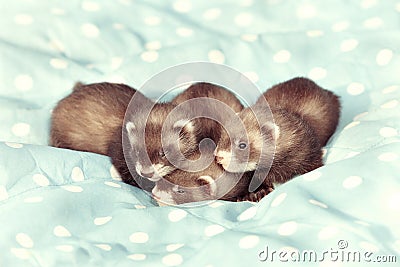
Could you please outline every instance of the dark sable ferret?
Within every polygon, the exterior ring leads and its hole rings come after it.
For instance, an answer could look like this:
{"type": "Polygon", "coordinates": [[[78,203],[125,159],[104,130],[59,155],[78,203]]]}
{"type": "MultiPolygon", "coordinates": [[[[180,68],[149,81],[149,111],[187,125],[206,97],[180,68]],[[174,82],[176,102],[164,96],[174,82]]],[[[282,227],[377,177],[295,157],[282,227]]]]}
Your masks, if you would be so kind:
{"type": "MultiPolygon", "coordinates": [[[[329,139],[335,131],[340,117],[340,106],[339,97],[330,91],[323,89],[314,82],[306,78],[295,78],[274,86],[263,94],[268,103],[271,107],[283,109],[297,114],[303,119],[307,121],[317,135],[321,145],[325,146],[329,139]]],[[[257,103],[264,101],[260,98],[257,103]]]]}
{"type": "Polygon", "coordinates": [[[85,85],[78,82],[75,86],[72,93],[60,101],[52,112],[50,138],[50,145],[57,147],[91,152],[106,155],[109,144],[113,137],[115,130],[122,125],[126,109],[130,100],[134,94],[142,94],[129,86],[121,84],[103,82],[85,85]]]}
{"type": "MultiPolygon", "coordinates": [[[[224,169],[230,172],[251,171],[257,170],[261,174],[258,178],[263,180],[266,174],[264,184],[270,184],[274,182],[282,183],[288,181],[296,175],[303,174],[321,166],[322,166],[322,154],[321,149],[336,129],[340,112],[340,105],[336,96],[317,86],[312,82],[303,78],[297,78],[276,86],[266,93],[252,106],[243,110],[238,114],[246,129],[245,133],[238,131],[230,134],[234,143],[231,148],[230,138],[223,132],[216,150],[216,159],[222,165],[224,169]],[[271,108],[273,118],[268,114],[267,109],[261,102],[265,95],[271,108]],[[273,160],[271,165],[272,155],[273,160]]],[[[234,130],[234,124],[230,122],[226,125],[234,130]]]]}

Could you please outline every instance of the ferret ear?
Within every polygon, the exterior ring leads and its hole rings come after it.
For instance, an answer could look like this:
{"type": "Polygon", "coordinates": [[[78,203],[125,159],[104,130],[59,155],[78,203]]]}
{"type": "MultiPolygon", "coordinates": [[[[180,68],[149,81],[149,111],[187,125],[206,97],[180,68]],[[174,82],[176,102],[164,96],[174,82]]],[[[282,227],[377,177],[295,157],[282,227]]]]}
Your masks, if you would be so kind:
{"type": "Polygon", "coordinates": [[[203,187],[202,190],[206,192],[207,195],[214,196],[216,195],[216,184],[214,180],[211,176],[201,176],[197,178],[196,181],[198,185],[203,187]]]}
{"type": "Polygon", "coordinates": [[[173,127],[175,130],[179,130],[181,129],[185,131],[192,132],[193,132],[195,127],[193,121],[186,119],[181,119],[174,123],[173,127]]]}
{"type": "Polygon", "coordinates": [[[261,127],[261,131],[263,135],[270,136],[272,136],[273,139],[276,140],[279,138],[280,134],[280,130],[279,126],[274,123],[269,121],[269,122],[264,123],[261,127]]]}

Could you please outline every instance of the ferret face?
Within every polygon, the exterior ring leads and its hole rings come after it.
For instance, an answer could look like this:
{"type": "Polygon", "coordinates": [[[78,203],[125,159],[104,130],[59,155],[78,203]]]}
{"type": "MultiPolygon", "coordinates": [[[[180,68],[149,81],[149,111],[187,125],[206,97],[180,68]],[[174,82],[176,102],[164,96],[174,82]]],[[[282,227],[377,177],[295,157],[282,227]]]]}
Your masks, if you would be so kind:
{"type": "MultiPolygon", "coordinates": [[[[272,120],[263,120],[261,116],[255,116],[255,113],[249,108],[247,108],[238,114],[245,127],[246,133],[239,131],[231,130],[230,137],[226,131],[222,132],[221,137],[218,143],[215,151],[216,161],[226,170],[230,172],[235,172],[252,171],[261,166],[267,156],[273,157],[275,145],[275,141],[279,134],[279,128],[274,124],[272,120]]],[[[227,127],[230,129],[235,129],[231,122],[227,122],[227,127]]]]}
{"type": "Polygon", "coordinates": [[[174,109],[174,105],[166,103],[161,103],[154,106],[147,120],[147,124],[145,118],[141,118],[140,114],[132,116],[134,120],[126,122],[126,128],[133,152],[132,158],[135,170],[141,176],[147,178],[152,181],[158,181],[161,177],[170,173],[176,169],[176,164],[171,163],[168,159],[182,160],[182,155],[187,157],[197,146],[196,138],[192,131],[193,127],[191,121],[181,120],[175,121],[166,119],[169,113],[174,109]],[[161,139],[163,127],[164,127],[164,140],[161,139]]]}
{"type": "Polygon", "coordinates": [[[162,179],[156,182],[156,184],[152,191],[154,197],[160,206],[181,204],[185,203],[201,201],[214,199],[216,192],[216,187],[214,179],[210,176],[198,176],[194,173],[189,175],[179,170],[177,170],[172,174],[177,175],[182,177],[182,179],[174,179],[173,183],[166,179],[162,179]]]}

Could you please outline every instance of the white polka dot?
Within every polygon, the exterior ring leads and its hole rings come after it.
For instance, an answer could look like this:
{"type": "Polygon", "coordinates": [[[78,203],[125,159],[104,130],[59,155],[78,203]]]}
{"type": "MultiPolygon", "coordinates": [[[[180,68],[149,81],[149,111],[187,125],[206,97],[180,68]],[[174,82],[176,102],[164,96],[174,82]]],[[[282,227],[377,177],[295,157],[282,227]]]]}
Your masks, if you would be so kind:
{"type": "Polygon", "coordinates": [[[217,201],[215,201],[207,205],[210,207],[215,208],[217,208],[225,205],[224,204],[224,203],[217,201]]]}
{"type": "Polygon", "coordinates": [[[186,0],[178,0],[174,2],[173,5],[174,10],[178,11],[176,12],[184,13],[189,12],[192,8],[191,2],[186,0]]]}
{"type": "Polygon", "coordinates": [[[29,197],[24,199],[24,202],[27,203],[38,203],[43,202],[43,197],[39,196],[35,197],[29,197]]]}
{"type": "Polygon", "coordinates": [[[70,237],[71,235],[71,233],[63,226],[59,225],[55,227],[54,226],[53,232],[55,236],[60,237],[70,237]]]}
{"type": "Polygon", "coordinates": [[[146,243],[148,241],[149,237],[147,233],[143,232],[137,232],[135,233],[131,234],[129,238],[130,242],[135,243],[146,243]]]}
{"type": "Polygon", "coordinates": [[[156,26],[160,24],[161,22],[161,18],[157,16],[149,16],[144,18],[144,23],[147,25],[152,26],[156,26]]]}
{"type": "Polygon", "coordinates": [[[203,13],[203,17],[205,20],[209,20],[209,21],[217,19],[220,15],[221,14],[221,10],[218,8],[212,8],[207,10],[203,13]]]}
{"type": "Polygon", "coordinates": [[[378,252],[379,250],[379,248],[375,245],[371,243],[365,241],[361,241],[359,244],[359,245],[364,251],[371,252],[378,252]]]}
{"type": "Polygon", "coordinates": [[[117,188],[121,188],[121,185],[113,182],[107,181],[103,183],[108,186],[117,188]]]}
{"type": "Polygon", "coordinates": [[[112,248],[110,245],[106,244],[95,244],[95,246],[105,251],[109,251],[113,249],[112,248]]]}
{"type": "Polygon", "coordinates": [[[358,95],[364,92],[365,90],[365,88],[363,84],[355,82],[351,83],[350,83],[347,88],[347,92],[351,95],[358,95]]]}
{"type": "Polygon", "coordinates": [[[73,246],[69,245],[59,245],[55,247],[56,249],[56,250],[64,252],[72,252],[74,250],[73,246]]]}
{"type": "Polygon", "coordinates": [[[397,129],[390,127],[384,127],[379,130],[379,134],[384,137],[393,137],[398,135],[397,129]]]}
{"type": "Polygon", "coordinates": [[[129,255],[128,258],[136,261],[141,261],[146,259],[146,255],[144,254],[131,254],[133,255],[129,255]]]}
{"type": "Polygon", "coordinates": [[[120,23],[114,23],[113,26],[114,29],[119,30],[125,29],[125,25],[124,25],[120,23]]]}
{"type": "Polygon", "coordinates": [[[148,42],[145,44],[145,48],[148,50],[159,50],[162,46],[160,42],[161,41],[150,41],[152,42],[148,42]]]}
{"type": "Polygon", "coordinates": [[[307,4],[303,5],[302,5],[297,9],[296,13],[298,18],[302,19],[306,19],[311,18],[315,16],[317,12],[316,8],[313,5],[307,4]]]}
{"type": "Polygon", "coordinates": [[[378,65],[383,66],[389,64],[392,59],[393,55],[393,51],[389,49],[384,49],[380,51],[379,51],[376,57],[376,61],[378,65]]]}
{"type": "Polygon", "coordinates": [[[357,115],[353,118],[353,121],[357,121],[361,118],[369,114],[369,112],[363,112],[357,115]]]}
{"type": "Polygon", "coordinates": [[[95,218],[93,222],[94,222],[94,224],[99,226],[102,225],[103,225],[107,223],[112,220],[112,217],[110,216],[106,216],[104,217],[99,217],[95,218]]]}
{"type": "Polygon", "coordinates": [[[284,236],[289,236],[293,234],[297,231],[297,227],[298,227],[297,223],[293,221],[288,221],[290,222],[286,222],[280,225],[278,229],[278,234],[284,236]]]}
{"type": "Polygon", "coordinates": [[[343,181],[342,186],[346,189],[352,189],[359,186],[362,182],[362,178],[358,176],[349,176],[343,181]]]}
{"type": "Polygon", "coordinates": [[[355,126],[356,126],[360,124],[360,121],[355,121],[351,122],[344,127],[343,130],[347,130],[354,127],[355,126]]]}
{"type": "Polygon", "coordinates": [[[318,239],[323,240],[329,239],[333,237],[339,233],[337,232],[339,232],[337,228],[333,226],[327,226],[323,228],[322,228],[318,234],[318,239]]]}
{"type": "Polygon", "coordinates": [[[259,79],[259,77],[257,73],[252,71],[248,71],[243,73],[248,79],[254,83],[258,81],[259,79]]]}
{"type": "Polygon", "coordinates": [[[112,178],[112,179],[117,180],[119,180],[120,182],[121,178],[121,177],[119,173],[113,164],[112,166],[111,164],[110,170],[110,174],[112,178]]]}
{"type": "Polygon", "coordinates": [[[75,193],[78,193],[83,191],[83,188],[79,186],[71,185],[64,185],[66,186],[62,186],[60,187],[67,191],[75,193]]]}
{"type": "Polygon", "coordinates": [[[123,58],[119,57],[112,57],[111,60],[111,69],[115,70],[119,68],[121,65],[123,61],[123,58]]]}
{"type": "Polygon", "coordinates": [[[278,51],[273,57],[273,60],[278,63],[285,63],[289,61],[291,57],[291,53],[289,51],[285,50],[280,50],[282,51],[278,51]]]}
{"type": "Polygon", "coordinates": [[[6,145],[9,147],[13,148],[18,149],[23,147],[23,144],[11,142],[5,142],[5,146],[6,145]]]}
{"type": "Polygon", "coordinates": [[[304,180],[309,181],[314,181],[318,179],[322,176],[322,173],[319,171],[314,171],[307,173],[302,176],[304,180]]]}
{"type": "Polygon", "coordinates": [[[206,236],[211,237],[221,233],[225,231],[225,228],[219,225],[213,224],[215,225],[210,225],[205,228],[204,232],[206,236]]]}
{"type": "Polygon", "coordinates": [[[2,201],[8,199],[9,196],[7,191],[5,187],[6,186],[0,185],[0,201],[2,201]]]}
{"type": "Polygon", "coordinates": [[[327,70],[321,67],[316,67],[312,69],[311,70],[308,74],[308,77],[313,80],[319,80],[324,79],[327,75],[327,70]]]}
{"type": "Polygon", "coordinates": [[[50,60],[50,65],[57,69],[64,69],[68,66],[68,62],[62,59],[54,58],[50,60]]]}
{"type": "Polygon", "coordinates": [[[399,101],[396,99],[389,101],[381,105],[380,107],[384,109],[389,109],[394,108],[398,105],[399,101]]]}
{"type": "Polygon", "coordinates": [[[137,209],[143,209],[147,208],[147,207],[143,205],[139,205],[137,204],[133,206],[137,209]]]}
{"type": "Polygon", "coordinates": [[[42,174],[36,174],[32,176],[33,180],[37,185],[42,186],[48,186],[50,183],[47,177],[42,174]]]}
{"type": "Polygon", "coordinates": [[[16,77],[14,81],[14,84],[17,89],[21,91],[26,91],[30,90],[33,86],[33,80],[31,76],[25,74],[21,74],[16,77]]]}
{"type": "Polygon", "coordinates": [[[151,63],[157,61],[158,57],[158,52],[154,51],[146,51],[141,54],[141,58],[143,61],[151,63]]]}
{"type": "Polygon", "coordinates": [[[400,88],[400,86],[396,85],[392,85],[392,86],[387,87],[382,90],[383,95],[384,94],[388,94],[396,91],[400,88]]]}
{"type": "Polygon", "coordinates": [[[387,152],[380,154],[378,157],[379,160],[382,161],[386,161],[388,162],[397,160],[398,156],[396,153],[392,152],[387,152]]]}
{"type": "Polygon", "coordinates": [[[81,26],[81,31],[86,37],[93,38],[99,36],[100,32],[100,31],[96,25],[90,23],[86,23],[81,26]]]}
{"type": "Polygon", "coordinates": [[[400,11],[400,3],[397,3],[396,5],[396,9],[399,13],[400,11]]]}
{"type": "Polygon", "coordinates": [[[100,8],[99,4],[95,2],[91,1],[86,1],[82,2],[82,9],[86,11],[93,12],[98,11],[100,8]]]}
{"type": "Polygon", "coordinates": [[[258,38],[259,37],[255,34],[243,34],[242,36],[241,34],[241,39],[248,42],[253,42],[257,40],[258,38]]]}
{"type": "Polygon", "coordinates": [[[51,8],[50,12],[52,13],[50,14],[59,15],[63,15],[65,14],[65,10],[60,8],[51,8]]]}
{"type": "Polygon", "coordinates": [[[306,33],[308,37],[319,37],[324,35],[324,32],[321,30],[308,30],[306,33]]]}
{"type": "Polygon", "coordinates": [[[221,51],[217,50],[211,50],[210,52],[209,50],[208,57],[210,62],[219,64],[223,64],[225,60],[225,56],[224,55],[221,51]]]}
{"type": "Polygon", "coordinates": [[[243,7],[247,7],[252,6],[254,2],[252,1],[254,0],[241,0],[239,4],[239,5],[243,7]]]}
{"type": "Polygon", "coordinates": [[[13,125],[11,130],[14,135],[20,137],[27,136],[29,134],[30,130],[30,125],[26,123],[17,123],[13,125]]]}
{"type": "Polygon", "coordinates": [[[359,42],[355,39],[345,39],[347,40],[343,40],[340,45],[340,50],[343,52],[348,52],[353,50],[358,46],[359,42]]]}
{"type": "Polygon", "coordinates": [[[363,24],[364,27],[370,29],[377,29],[381,27],[384,23],[382,19],[378,17],[372,17],[374,18],[370,18],[364,21],[363,24]]]}
{"type": "Polygon", "coordinates": [[[181,220],[187,216],[187,212],[185,210],[179,209],[174,209],[176,210],[172,210],[168,215],[168,219],[172,222],[177,222],[181,220]]]}
{"type": "Polygon", "coordinates": [[[372,7],[376,5],[377,4],[377,0],[363,0],[361,3],[361,7],[365,9],[371,8],[372,7]]]}
{"type": "Polygon", "coordinates": [[[22,248],[11,248],[10,250],[17,258],[22,259],[29,259],[31,256],[31,252],[29,250],[22,248]]]}
{"type": "Polygon", "coordinates": [[[14,18],[15,23],[21,25],[28,25],[32,24],[34,20],[32,16],[27,14],[17,14],[14,18]]]}
{"type": "Polygon", "coordinates": [[[79,182],[84,181],[85,178],[83,173],[82,169],[78,167],[74,167],[71,174],[71,179],[76,182],[79,182]]]}
{"type": "Polygon", "coordinates": [[[271,203],[271,207],[276,207],[280,205],[286,198],[287,197],[287,193],[282,193],[280,194],[276,197],[275,198],[271,203]]]}
{"type": "Polygon", "coordinates": [[[366,227],[370,226],[370,224],[366,222],[358,220],[354,221],[356,223],[364,226],[368,226],[366,227]]]}
{"type": "Polygon", "coordinates": [[[183,37],[189,37],[193,35],[193,30],[191,28],[183,27],[178,27],[175,32],[176,32],[177,35],[183,37]]]}
{"type": "Polygon", "coordinates": [[[27,248],[32,248],[34,244],[32,239],[27,234],[23,233],[18,233],[16,236],[16,240],[22,247],[27,248]]]}
{"type": "Polygon", "coordinates": [[[398,193],[393,193],[388,196],[387,199],[387,207],[391,210],[395,212],[399,212],[400,210],[400,205],[399,207],[400,199],[400,192],[396,192],[398,193]]]}
{"type": "Polygon", "coordinates": [[[184,244],[178,243],[176,244],[170,244],[166,246],[166,249],[168,252],[172,252],[184,246],[184,244]]]}
{"type": "Polygon", "coordinates": [[[316,200],[312,199],[310,199],[309,202],[310,204],[318,206],[322,208],[326,208],[325,209],[329,207],[325,204],[316,200]]]}
{"type": "Polygon", "coordinates": [[[258,244],[260,240],[258,236],[254,235],[249,235],[244,237],[239,240],[239,247],[243,249],[248,249],[253,248],[258,244]]]}
{"type": "Polygon", "coordinates": [[[251,207],[246,210],[240,214],[237,218],[238,221],[243,221],[248,220],[254,217],[257,213],[257,208],[258,207],[255,206],[251,207]]]}
{"type": "Polygon", "coordinates": [[[250,13],[241,13],[237,15],[236,15],[234,19],[235,24],[240,27],[245,27],[251,25],[253,21],[253,15],[250,13]]]}
{"type": "Polygon", "coordinates": [[[347,21],[340,21],[336,23],[332,26],[332,31],[337,32],[341,32],[347,30],[350,25],[351,24],[347,21]]]}
{"type": "Polygon", "coordinates": [[[61,41],[54,39],[55,40],[51,40],[49,44],[52,49],[58,52],[65,52],[65,47],[63,43],[61,41]]]}
{"type": "Polygon", "coordinates": [[[360,154],[360,152],[357,152],[354,151],[347,153],[344,158],[345,159],[351,158],[360,154]]]}
{"type": "Polygon", "coordinates": [[[163,257],[162,259],[162,263],[167,266],[176,266],[180,265],[183,261],[183,259],[181,255],[174,253],[163,257]]]}

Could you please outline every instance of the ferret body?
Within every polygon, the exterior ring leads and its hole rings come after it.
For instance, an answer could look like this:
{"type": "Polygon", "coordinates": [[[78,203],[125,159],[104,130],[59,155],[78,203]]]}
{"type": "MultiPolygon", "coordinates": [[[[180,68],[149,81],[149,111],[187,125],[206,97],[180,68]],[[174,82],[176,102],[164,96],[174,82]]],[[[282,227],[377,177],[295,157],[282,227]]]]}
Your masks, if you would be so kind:
{"type": "MultiPolygon", "coordinates": [[[[263,184],[280,183],[288,181],[296,175],[303,174],[323,165],[321,147],[325,144],[336,128],[340,111],[340,105],[336,96],[317,86],[312,82],[303,78],[296,78],[276,86],[269,90],[252,106],[242,110],[238,115],[245,125],[246,133],[238,131],[230,134],[233,141],[232,149],[229,137],[223,132],[216,150],[216,159],[222,165],[224,169],[231,172],[250,171],[256,170],[261,174],[258,178],[262,179],[266,176],[263,184]],[[263,102],[264,96],[270,105],[272,118],[263,102]],[[325,125],[320,128],[319,124],[325,125]]],[[[227,125],[234,129],[230,122],[227,125]]]]}
{"type": "Polygon", "coordinates": [[[113,138],[114,133],[122,124],[127,106],[133,95],[141,93],[126,85],[104,82],[85,85],[80,83],[76,83],[72,93],[60,101],[52,112],[50,136],[50,145],[52,146],[96,153],[106,155],[109,144],[113,138]]]}
{"type": "MultiPolygon", "coordinates": [[[[339,97],[330,91],[323,89],[314,82],[306,78],[295,78],[276,85],[266,91],[263,95],[271,107],[283,109],[298,114],[302,119],[306,120],[313,129],[319,140],[321,145],[325,146],[329,139],[335,131],[340,117],[340,106],[339,97]]],[[[256,103],[262,103],[263,101],[261,96],[256,103]]]]}

